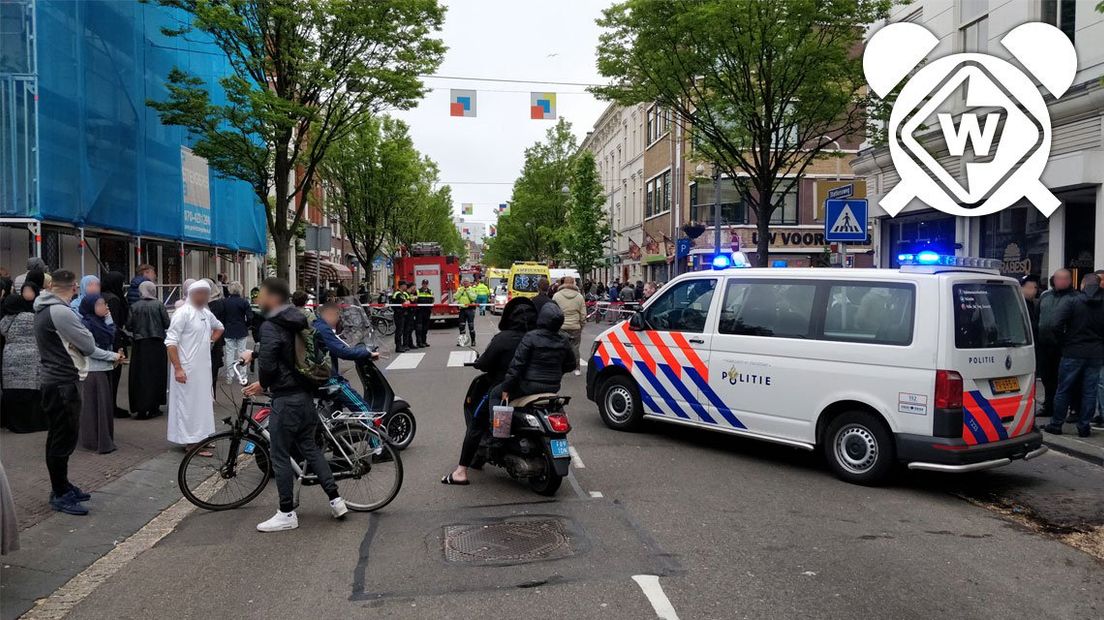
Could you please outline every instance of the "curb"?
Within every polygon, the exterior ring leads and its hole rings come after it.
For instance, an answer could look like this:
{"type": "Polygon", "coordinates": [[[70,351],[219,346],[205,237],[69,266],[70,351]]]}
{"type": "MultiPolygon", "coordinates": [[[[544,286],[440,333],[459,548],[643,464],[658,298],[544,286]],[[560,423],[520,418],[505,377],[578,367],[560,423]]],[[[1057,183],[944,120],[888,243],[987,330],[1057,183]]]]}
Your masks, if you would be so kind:
{"type": "Polygon", "coordinates": [[[1074,437],[1068,437],[1064,435],[1054,435],[1042,432],[1044,444],[1054,450],[1099,466],[1104,466],[1104,448],[1074,437]]]}

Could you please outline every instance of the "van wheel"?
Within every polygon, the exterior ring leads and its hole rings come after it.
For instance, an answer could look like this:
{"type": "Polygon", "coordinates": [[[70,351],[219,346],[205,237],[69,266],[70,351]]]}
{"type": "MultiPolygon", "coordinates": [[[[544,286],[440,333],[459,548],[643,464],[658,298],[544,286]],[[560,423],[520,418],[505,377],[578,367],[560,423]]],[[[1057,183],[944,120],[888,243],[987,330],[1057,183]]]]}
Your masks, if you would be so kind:
{"type": "Polygon", "coordinates": [[[642,421],[643,411],[637,388],[629,378],[624,376],[614,376],[603,382],[598,401],[600,413],[603,421],[608,427],[616,430],[629,431],[637,429],[642,421]]]}
{"type": "Polygon", "coordinates": [[[893,441],[883,421],[877,416],[867,412],[851,411],[838,416],[829,426],[823,438],[823,446],[826,458],[835,474],[844,481],[864,485],[876,485],[884,482],[892,470],[895,458],[893,441]]]}

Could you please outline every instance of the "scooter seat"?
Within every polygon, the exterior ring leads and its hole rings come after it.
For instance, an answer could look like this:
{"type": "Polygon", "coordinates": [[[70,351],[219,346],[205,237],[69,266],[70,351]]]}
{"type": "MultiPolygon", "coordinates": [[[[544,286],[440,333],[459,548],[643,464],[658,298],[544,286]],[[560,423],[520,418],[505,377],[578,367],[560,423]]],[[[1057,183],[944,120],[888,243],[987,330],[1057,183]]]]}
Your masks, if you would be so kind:
{"type": "Polygon", "coordinates": [[[520,397],[511,400],[509,404],[517,408],[530,406],[542,401],[550,401],[561,397],[555,393],[540,393],[520,397]]]}

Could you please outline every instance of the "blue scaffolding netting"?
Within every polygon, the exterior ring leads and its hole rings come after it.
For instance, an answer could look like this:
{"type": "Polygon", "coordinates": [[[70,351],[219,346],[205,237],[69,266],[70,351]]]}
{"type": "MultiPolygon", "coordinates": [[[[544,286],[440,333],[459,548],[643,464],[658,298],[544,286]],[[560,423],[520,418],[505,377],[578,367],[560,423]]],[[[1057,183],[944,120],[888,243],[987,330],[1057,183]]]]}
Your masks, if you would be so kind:
{"type": "MultiPolygon", "coordinates": [[[[184,37],[167,37],[161,28],[176,29],[188,24],[187,14],[150,3],[107,0],[67,1],[23,1],[31,15],[37,50],[37,101],[23,97],[25,105],[37,105],[37,112],[25,133],[33,135],[33,125],[37,125],[37,200],[6,200],[0,206],[0,215],[54,220],[148,236],[182,240],[262,254],[266,245],[264,210],[248,183],[220,177],[201,159],[190,156],[190,139],[183,128],[163,125],[146,100],[165,100],[169,94],[163,82],[175,66],[203,79],[215,104],[226,102],[217,80],[231,71],[225,56],[201,33],[193,32],[184,37]]],[[[15,103],[4,109],[12,129],[18,124],[19,112],[15,103]]],[[[18,175],[12,174],[14,181],[2,187],[14,197],[27,194],[18,187],[18,175]]],[[[12,142],[20,139],[13,129],[12,142]]]]}

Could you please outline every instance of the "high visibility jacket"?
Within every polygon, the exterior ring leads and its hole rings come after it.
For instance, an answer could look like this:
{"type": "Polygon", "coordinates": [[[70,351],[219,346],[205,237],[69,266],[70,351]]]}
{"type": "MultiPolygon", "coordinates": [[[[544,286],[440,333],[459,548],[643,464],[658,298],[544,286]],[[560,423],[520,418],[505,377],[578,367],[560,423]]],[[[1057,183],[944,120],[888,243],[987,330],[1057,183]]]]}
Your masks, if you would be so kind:
{"type": "Polygon", "coordinates": [[[435,299],[433,292],[427,287],[426,288],[422,288],[417,291],[416,300],[419,305],[431,305],[434,303],[435,299]]]}
{"type": "Polygon", "coordinates": [[[409,295],[405,291],[397,290],[392,294],[391,299],[391,304],[404,304],[409,302],[409,295]]]}
{"type": "Polygon", "coordinates": [[[477,303],[477,297],[472,287],[461,287],[457,289],[454,298],[456,303],[464,306],[477,303]]]}
{"type": "Polygon", "coordinates": [[[485,300],[489,299],[490,295],[490,290],[488,286],[481,282],[470,288],[477,298],[482,298],[485,300]]]}

